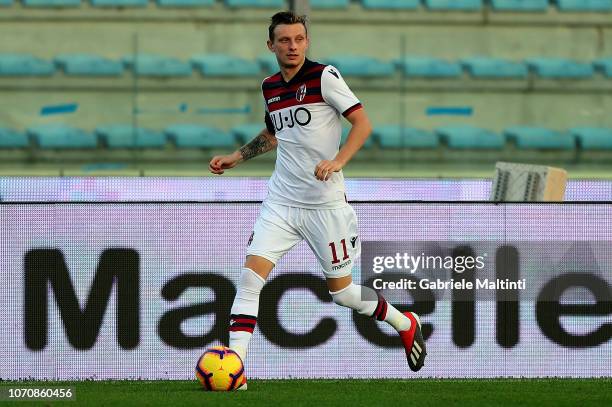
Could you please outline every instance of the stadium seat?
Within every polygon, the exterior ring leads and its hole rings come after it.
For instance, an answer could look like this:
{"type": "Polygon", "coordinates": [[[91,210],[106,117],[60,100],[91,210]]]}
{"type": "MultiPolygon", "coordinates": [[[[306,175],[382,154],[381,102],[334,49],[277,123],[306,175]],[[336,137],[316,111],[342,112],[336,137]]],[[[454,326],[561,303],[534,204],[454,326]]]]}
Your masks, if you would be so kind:
{"type": "Polygon", "coordinates": [[[54,60],[57,67],[63,70],[66,75],[83,76],[120,76],[123,72],[123,66],[121,62],[108,59],[96,55],[84,54],[65,54],[56,56],[54,60]]]}
{"type": "Polygon", "coordinates": [[[460,62],[461,64],[470,75],[476,78],[526,78],[528,75],[528,69],[525,64],[496,58],[480,57],[463,58],[460,62]]]}
{"type": "Polygon", "coordinates": [[[136,73],[141,76],[164,77],[184,77],[192,75],[192,67],[186,62],[181,61],[175,58],[168,57],[151,54],[140,54],[136,57],[137,59],[136,64],[134,64],[134,55],[127,55],[122,58],[125,65],[130,68],[136,73]]]}
{"type": "Polygon", "coordinates": [[[339,55],[326,58],[323,63],[334,65],[339,70],[343,76],[373,77],[388,76],[393,75],[394,67],[392,63],[388,62],[384,62],[371,57],[347,55],[339,55]]]}
{"type": "Polygon", "coordinates": [[[601,72],[604,76],[608,78],[612,78],[612,57],[608,57],[610,58],[602,58],[594,61],[593,64],[596,69],[601,72]]]}
{"type": "Polygon", "coordinates": [[[549,5],[547,0],[491,0],[492,9],[496,11],[507,11],[530,12],[544,12],[548,10],[549,5]]]}
{"type": "Polygon", "coordinates": [[[394,61],[402,70],[405,75],[411,77],[444,78],[456,78],[462,76],[462,69],[459,63],[451,62],[445,60],[429,57],[405,57],[405,58],[394,61]]]}
{"type": "Polygon", "coordinates": [[[569,133],[559,132],[545,128],[522,126],[508,128],[504,130],[504,135],[508,141],[514,142],[518,149],[543,149],[566,150],[573,150],[575,147],[575,139],[573,135],[569,133]]]}
{"type": "Polygon", "coordinates": [[[175,8],[208,7],[213,6],[216,0],[156,0],[158,6],[164,8],[175,8]]]}
{"type": "Polygon", "coordinates": [[[0,149],[19,148],[25,148],[29,146],[29,141],[26,135],[22,133],[16,131],[12,129],[0,127],[0,149]]]}
{"type": "Polygon", "coordinates": [[[8,7],[12,6],[13,2],[13,0],[0,0],[0,7],[8,7]]]}
{"type": "Polygon", "coordinates": [[[419,129],[408,127],[402,127],[395,125],[388,125],[374,128],[372,135],[377,139],[379,145],[383,148],[411,148],[415,149],[426,148],[437,148],[439,145],[439,140],[437,135],[419,129]]]}
{"type": "Polygon", "coordinates": [[[612,11],[612,0],[556,0],[557,5],[560,11],[568,11],[589,12],[612,11]]]}
{"type": "Polygon", "coordinates": [[[148,5],[148,0],[91,0],[92,6],[97,7],[145,7],[148,5]]]}
{"type": "Polygon", "coordinates": [[[488,130],[469,126],[448,126],[437,128],[434,132],[452,149],[458,149],[462,150],[469,149],[473,150],[488,149],[494,149],[498,150],[503,148],[505,144],[504,137],[501,135],[488,130]]]}
{"type": "Polygon", "coordinates": [[[262,8],[279,9],[285,7],[285,2],[282,0],[225,0],[225,6],[232,8],[262,8]]]}
{"type": "Polygon", "coordinates": [[[480,11],[482,7],[482,0],[425,0],[424,2],[427,7],[432,10],[447,10],[470,11],[480,11]]]}
{"type": "Polygon", "coordinates": [[[309,2],[311,9],[344,9],[348,8],[349,4],[349,0],[310,0],[309,2]]]}
{"type": "Polygon", "coordinates": [[[264,129],[265,125],[262,118],[262,121],[258,123],[251,123],[235,126],[229,131],[240,144],[245,144],[251,140],[256,136],[264,129]]]}
{"type": "Polygon", "coordinates": [[[81,4],[81,0],[22,0],[22,4],[26,7],[34,7],[55,8],[79,7],[81,4]]]}
{"type": "Polygon", "coordinates": [[[420,0],[361,0],[363,8],[368,9],[400,10],[414,10],[420,7],[420,0]]]}
{"type": "Polygon", "coordinates": [[[224,54],[202,54],[198,55],[194,55],[191,59],[191,64],[205,76],[224,76],[245,77],[256,76],[260,74],[260,66],[255,62],[224,54]]]}
{"type": "Polygon", "coordinates": [[[27,129],[27,133],[41,149],[92,149],[97,147],[97,139],[95,135],[73,127],[60,124],[50,124],[48,125],[41,125],[27,129]]]}
{"type": "Polygon", "coordinates": [[[178,148],[231,148],[235,146],[235,141],[232,136],[218,129],[209,126],[205,126],[194,124],[177,124],[167,127],[164,131],[169,139],[173,141],[178,148]]]}
{"type": "Polygon", "coordinates": [[[134,132],[134,127],[130,125],[117,124],[97,127],[94,132],[110,149],[119,148],[163,148],[166,144],[166,139],[163,133],[143,128],[136,128],[134,132]]]}
{"type": "Polygon", "coordinates": [[[579,127],[581,128],[574,128],[569,131],[576,139],[580,148],[586,150],[612,150],[612,128],[579,127]]]}
{"type": "Polygon", "coordinates": [[[271,53],[261,54],[258,58],[257,56],[257,61],[260,66],[262,70],[268,74],[273,74],[279,71],[279,66],[275,54],[271,53]]]}
{"type": "MultiPolygon", "coordinates": [[[[343,145],[346,141],[348,139],[348,135],[350,130],[349,128],[343,127],[342,129],[340,145],[343,145]]],[[[374,137],[372,134],[365,142],[363,146],[363,148],[368,149],[374,146],[374,137]]]]}
{"type": "Polygon", "coordinates": [[[558,58],[554,58],[539,57],[526,59],[526,62],[531,70],[540,77],[552,79],[583,79],[592,78],[594,71],[592,64],[582,63],[570,59],[558,58]]]}
{"type": "Polygon", "coordinates": [[[29,54],[12,54],[7,53],[3,54],[0,54],[0,76],[50,76],[54,74],[55,68],[51,62],[37,58],[29,54]]]}

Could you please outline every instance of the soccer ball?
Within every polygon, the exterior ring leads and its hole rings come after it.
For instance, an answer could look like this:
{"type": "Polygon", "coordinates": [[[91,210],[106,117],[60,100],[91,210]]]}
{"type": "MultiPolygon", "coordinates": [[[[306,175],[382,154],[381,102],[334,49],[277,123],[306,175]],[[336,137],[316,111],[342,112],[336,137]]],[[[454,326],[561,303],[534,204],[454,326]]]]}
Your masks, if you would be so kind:
{"type": "Polygon", "coordinates": [[[230,391],[235,390],[242,385],[246,383],[246,378],[244,371],[243,362],[237,353],[229,348],[222,346],[215,346],[205,351],[196,364],[196,376],[205,390],[210,391],[230,391]]]}

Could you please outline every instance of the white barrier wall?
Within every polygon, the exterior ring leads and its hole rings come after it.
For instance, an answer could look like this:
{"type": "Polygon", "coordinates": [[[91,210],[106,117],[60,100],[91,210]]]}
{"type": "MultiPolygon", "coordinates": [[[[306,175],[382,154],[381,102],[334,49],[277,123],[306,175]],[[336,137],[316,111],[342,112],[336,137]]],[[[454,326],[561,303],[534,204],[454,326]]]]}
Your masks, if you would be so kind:
{"type": "MultiPolygon", "coordinates": [[[[516,205],[423,203],[419,204],[356,204],[360,237],[365,246],[370,242],[400,242],[409,248],[413,242],[485,242],[485,248],[474,246],[475,254],[517,242],[520,276],[526,279],[527,289],[519,293],[518,307],[509,310],[500,323],[499,304],[491,298],[455,301],[434,291],[389,293],[389,300],[403,308],[414,305],[422,315],[429,354],[425,367],[417,375],[409,371],[401,348],[389,327],[357,316],[331,302],[317,261],[303,242],[279,263],[262,294],[260,316],[247,363],[249,377],[266,378],[313,377],[434,377],[563,376],[582,377],[609,376],[612,363],[612,204],[520,204],[516,205]],[[560,294],[539,297],[547,284],[560,294]],[[502,336],[517,333],[516,340],[502,336]]],[[[192,378],[195,360],[206,347],[226,341],[229,314],[248,239],[259,209],[259,204],[96,203],[76,204],[5,204],[0,204],[0,304],[2,308],[0,345],[5,355],[0,362],[0,379],[42,378],[192,378]]],[[[356,261],[353,277],[359,282],[369,266],[356,261]]]]}

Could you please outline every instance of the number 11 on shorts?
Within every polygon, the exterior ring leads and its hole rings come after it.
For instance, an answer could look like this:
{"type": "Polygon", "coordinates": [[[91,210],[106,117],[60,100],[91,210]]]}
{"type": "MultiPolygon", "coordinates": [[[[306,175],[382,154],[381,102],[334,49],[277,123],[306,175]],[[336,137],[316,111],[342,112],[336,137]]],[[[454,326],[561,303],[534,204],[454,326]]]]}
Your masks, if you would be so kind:
{"type": "MultiPolygon", "coordinates": [[[[340,262],[341,260],[338,259],[337,255],[335,242],[331,242],[328,244],[331,249],[332,255],[332,264],[336,264],[340,262]]],[[[346,239],[342,239],[341,242],[344,256],[343,257],[342,261],[344,261],[350,258],[349,257],[347,250],[346,243],[346,239]]]]}

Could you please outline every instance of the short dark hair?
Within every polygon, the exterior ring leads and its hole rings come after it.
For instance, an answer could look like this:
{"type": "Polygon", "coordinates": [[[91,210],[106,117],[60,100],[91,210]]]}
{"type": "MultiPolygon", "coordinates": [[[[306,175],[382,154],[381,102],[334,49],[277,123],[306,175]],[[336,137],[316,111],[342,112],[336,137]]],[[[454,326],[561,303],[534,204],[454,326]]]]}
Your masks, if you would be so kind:
{"type": "Polygon", "coordinates": [[[272,41],[274,40],[274,30],[278,25],[285,24],[291,25],[292,24],[302,24],[307,32],[306,21],[307,17],[305,15],[297,16],[294,12],[290,11],[285,11],[274,14],[271,18],[271,23],[269,27],[269,40],[272,41]]]}

